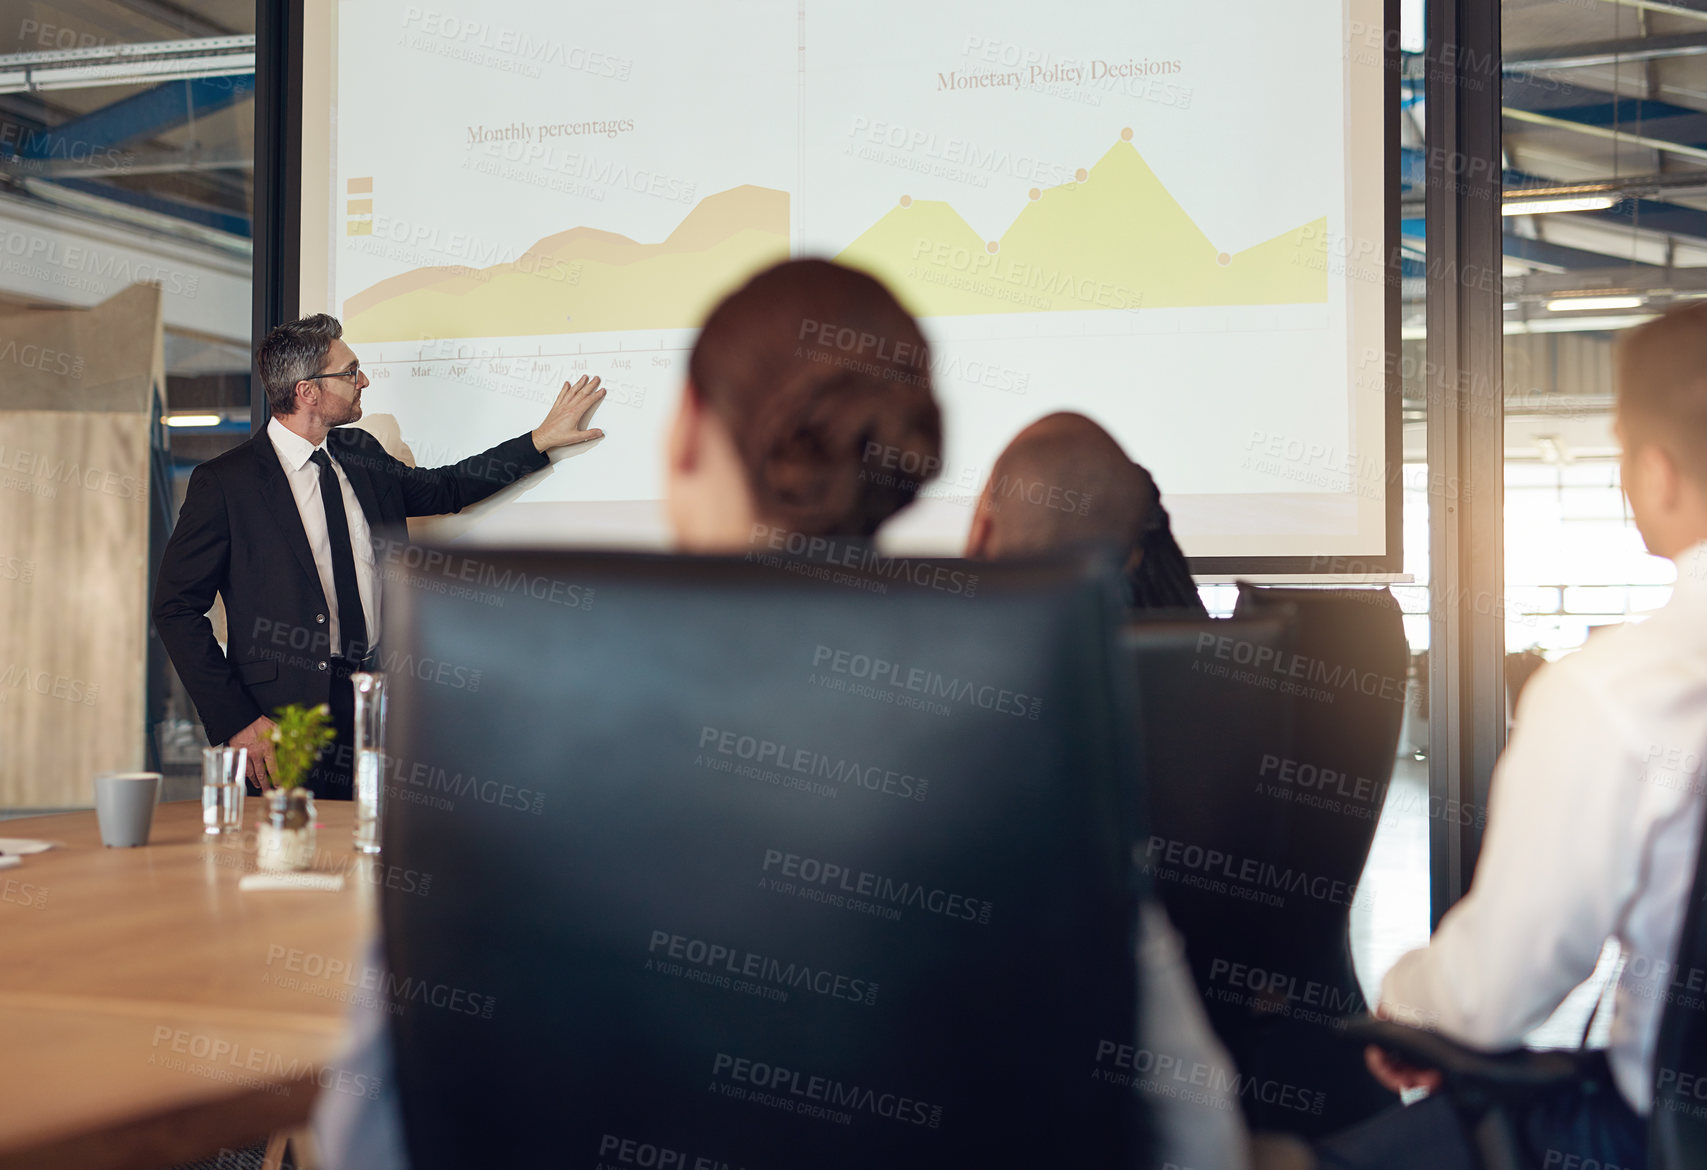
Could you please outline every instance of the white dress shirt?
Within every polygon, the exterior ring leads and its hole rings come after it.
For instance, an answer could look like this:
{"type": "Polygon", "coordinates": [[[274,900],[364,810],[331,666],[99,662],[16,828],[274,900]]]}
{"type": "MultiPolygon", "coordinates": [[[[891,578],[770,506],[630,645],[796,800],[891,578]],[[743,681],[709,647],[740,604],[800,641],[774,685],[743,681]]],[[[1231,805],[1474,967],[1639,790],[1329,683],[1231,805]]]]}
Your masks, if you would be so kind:
{"type": "MultiPolygon", "coordinates": [[[[326,449],[324,443],[314,446],[273,417],[268,423],[268,435],[278,455],[297,506],[327,604],[329,652],[340,653],[343,645],[329,538],[320,487],[320,470],[311,460],[314,451],[326,449]]],[[[371,534],[365,514],[344,471],[329,451],[334,472],[339,482],[353,550],[358,589],[370,644],[378,640],[379,596],[371,534]]]]}
{"type": "Polygon", "coordinates": [[[1671,995],[1681,994],[1672,965],[1695,865],[1702,801],[1707,794],[1707,545],[1704,541],[1677,558],[1677,579],[1670,602],[1651,618],[1596,635],[1582,649],[1539,671],[1523,693],[1512,738],[1494,774],[1487,828],[1471,891],[1445,915],[1427,947],[1404,955],[1383,982],[1382,1002],[1398,1020],[1421,1024],[1476,1048],[1513,1047],[1594,970],[1605,939],[1616,938],[1625,960],[1613,1003],[1609,1064],[1618,1088],[1631,1106],[1644,1115],[1651,1110],[1654,1055],[1660,1018],[1671,995]]]}

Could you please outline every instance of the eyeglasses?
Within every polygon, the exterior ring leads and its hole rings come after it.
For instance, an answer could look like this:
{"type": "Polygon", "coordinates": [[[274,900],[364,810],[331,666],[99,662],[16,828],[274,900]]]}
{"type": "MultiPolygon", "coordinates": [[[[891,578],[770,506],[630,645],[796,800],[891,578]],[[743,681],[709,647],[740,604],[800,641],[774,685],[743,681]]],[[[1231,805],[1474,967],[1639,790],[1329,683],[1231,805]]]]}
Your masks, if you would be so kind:
{"type": "Polygon", "coordinates": [[[306,376],[299,380],[315,380],[329,378],[349,378],[353,384],[361,378],[362,371],[358,365],[347,370],[306,376]]]}

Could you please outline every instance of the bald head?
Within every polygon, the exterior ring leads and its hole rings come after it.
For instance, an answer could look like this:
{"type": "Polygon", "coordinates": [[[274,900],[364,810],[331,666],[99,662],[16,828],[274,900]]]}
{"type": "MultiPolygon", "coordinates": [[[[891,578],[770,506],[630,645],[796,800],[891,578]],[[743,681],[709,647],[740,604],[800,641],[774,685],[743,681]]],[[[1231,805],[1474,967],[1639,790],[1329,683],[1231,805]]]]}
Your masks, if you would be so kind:
{"type": "Polygon", "coordinates": [[[967,550],[969,556],[992,558],[1035,554],[1095,540],[1127,547],[1134,543],[1158,497],[1149,474],[1132,462],[1110,434],[1090,419],[1075,413],[1055,413],[1022,429],[998,458],[979,503],[967,550]]]}

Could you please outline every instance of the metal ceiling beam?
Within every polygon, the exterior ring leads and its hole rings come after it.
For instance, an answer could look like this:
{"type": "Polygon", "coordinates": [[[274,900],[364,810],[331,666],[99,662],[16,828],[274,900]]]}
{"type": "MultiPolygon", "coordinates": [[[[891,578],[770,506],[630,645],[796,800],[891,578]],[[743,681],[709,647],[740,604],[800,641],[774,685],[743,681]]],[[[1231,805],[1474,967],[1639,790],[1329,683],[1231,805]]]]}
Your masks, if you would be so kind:
{"type": "Polygon", "coordinates": [[[1666,140],[1707,145],[1707,110],[1667,100],[1611,92],[1551,76],[1543,77],[1527,71],[1502,76],[1502,101],[1505,106],[1535,111],[1583,124],[1605,126],[1640,124],[1666,140]]]}
{"type": "Polygon", "coordinates": [[[1702,0],[1605,0],[1609,3],[1640,10],[1703,20],[1707,20],[1707,3],[1702,0]]]}
{"type": "Polygon", "coordinates": [[[12,153],[21,158],[87,158],[91,151],[104,151],[153,138],[198,116],[208,116],[253,96],[253,77],[228,77],[166,83],[122,99],[54,127],[30,133],[15,145],[12,153]]]}
{"type": "Polygon", "coordinates": [[[1644,268],[1620,266],[1595,269],[1583,269],[1557,273],[1533,273],[1505,278],[1503,283],[1505,300],[1543,300],[1575,294],[1600,296],[1611,295],[1632,295],[1649,296],[1680,293],[1697,293],[1707,291],[1707,268],[1668,269],[1651,266],[1644,268]]]}
{"type": "MultiPolygon", "coordinates": [[[[1572,83],[1540,83],[1521,73],[1505,80],[1502,112],[1508,126],[1527,124],[1655,151],[1668,164],[1674,159],[1707,164],[1707,111],[1646,99],[1625,100],[1572,83]],[[1648,133],[1632,133],[1625,127],[1636,127],[1648,133]]],[[[1620,201],[1615,210],[1588,214],[1659,233],[1707,240],[1707,212],[1670,202],[1683,193],[1707,191],[1707,170],[1693,169],[1584,182],[1560,182],[1507,171],[1502,196],[1506,201],[1608,194],[1620,201]]]]}
{"type": "Polygon", "coordinates": [[[47,188],[52,187],[81,193],[157,215],[163,215],[231,236],[250,237],[252,225],[250,215],[201,205],[105,182],[97,182],[85,179],[70,179],[49,183],[31,178],[25,181],[25,189],[47,198],[47,188]]]}
{"type": "Polygon", "coordinates": [[[37,92],[46,90],[82,88],[252,74],[255,67],[255,37],[249,35],[139,43],[0,55],[0,92],[37,92]]]}
{"type": "Polygon", "coordinates": [[[1504,117],[1511,120],[1544,127],[1569,131],[1584,135],[1669,153],[1707,163],[1707,148],[1662,140],[1612,127],[1593,125],[1541,112],[1506,106],[1502,110],[1504,117]]]}
{"type": "MultiPolygon", "coordinates": [[[[1607,254],[1514,235],[1508,233],[1503,236],[1504,256],[1562,271],[1592,269],[1606,264],[1607,254]]],[[[1631,265],[1640,268],[1653,267],[1641,261],[1628,261],[1631,265]]]]}
{"type": "MultiPolygon", "coordinates": [[[[1707,191],[1707,170],[1688,172],[1675,172],[1572,183],[1558,183],[1516,186],[1509,177],[1503,191],[1502,203],[1506,203],[1603,195],[1611,196],[1619,200],[1658,197],[1707,191]]],[[[1401,203],[1401,217],[1408,219],[1422,217],[1424,209],[1424,200],[1412,199],[1401,203]]]]}
{"type": "Polygon", "coordinates": [[[1688,172],[1673,172],[1564,184],[1551,184],[1516,187],[1507,185],[1504,191],[1505,201],[1565,198],[1595,195],[1610,195],[1620,198],[1642,198],[1707,190],[1707,169],[1688,172]]]}
{"type": "Polygon", "coordinates": [[[151,149],[124,152],[122,165],[103,165],[84,158],[33,158],[22,156],[0,157],[0,174],[55,180],[75,178],[110,179],[117,173],[128,177],[153,174],[179,174],[189,172],[244,171],[251,169],[254,162],[252,150],[241,146],[217,149],[194,148],[189,150],[151,149]]]}
{"type": "Polygon", "coordinates": [[[1535,69],[1562,69],[1599,66],[1707,54],[1707,30],[1695,32],[1654,36],[1621,38],[1527,50],[1507,55],[1503,62],[1504,71],[1535,69]]]}

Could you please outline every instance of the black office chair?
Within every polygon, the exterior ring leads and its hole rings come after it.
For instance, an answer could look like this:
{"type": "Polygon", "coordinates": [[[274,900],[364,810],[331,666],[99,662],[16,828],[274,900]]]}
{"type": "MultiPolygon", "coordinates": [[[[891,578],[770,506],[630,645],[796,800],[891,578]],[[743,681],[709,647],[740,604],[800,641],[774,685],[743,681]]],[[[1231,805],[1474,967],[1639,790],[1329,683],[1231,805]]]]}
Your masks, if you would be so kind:
{"type": "Polygon", "coordinates": [[[1114,650],[1117,598],[1112,574],[1075,563],[924,566],[905,575],[844,571],[836,584],[741,561],[604,554],[483,551],[450,582],[513,582],[494,605],[439,589],[445,571],[418,573],[396,599],[387,642],[404,663],[393,697],[395,784],[420,783],[419,799],[387,799],[383,862],[431,876],[430,896],[386,888],[382,914],[402,1115],[414,1169],[549,1165],[816,1167],[1146,1164],[1148,1123],[1128,1083],[1138,1055],[1132,913],[1143,884],[1131,863],[1130,750],[1114,650]]]}
{"type": "MultiPolygon", "coordinates": [[[[1277,802],[1260,791],[1264,757],[1291,757],[1292,713],[1290,700],[1248,668],[1260,652],[1267,660],[1291,653],[1296,623],[1289,613],[1245,621],[1141,617],[1122,630],[1122,646],[1134,670],[1149,829],[1136,851],[1158,897],[1185,943],[1186,956],[1212,1025],[1241,1072],[1264,1067],[1263,1036],[1274,1015],[1268,997],[1242,987],[1250,970],[1273,970],[1275,912],[1205,876],[1203,863],[1210,854],[1236,858],[1276,856],[1282,849],[1284,825],[1277,802]]],[[[1244,1098],[1252,1123],[1261,1121],[1260,1103],[1244,1098]]]]}
{"type": "Polygon", "coordinates": [[[1333,957],[1348,944],[1322,924],[1316,905],[1288,874],[1314,881],[1316,837],[1298,830],[1291,805],[1317,796],[1319,769],[1301,769],[1296,729],[1300,618],[1292,605],[1268,604],[1256,616],[1224,621],[1136,621],[1123,632],[1123,645],[1135,663],[1151,828],[1139,851],[1158,896],[1185,940],[1188,960],[1212,1024],[1245,1080],[1239,1098],[1253,1131],[1320,1136],[1368,1116],[1390,1101],[1369,1076],[1360,1059],[1320,1031],[1339,1022],[1343,1004],[1363,1004],[1361,994],[1321,980],[1322,956],[1305,951],[1313,946],[1333,957]]]}
{"type": "Polygon", "coordinates": [[[1386,588],[1273,588],[1241,584],[1235,620],[1287,614],[1297,623],[1291,652],[1265,667],[1253,662],[1245,668],[1263,676],[1291,706],[1291,753],[1266,752],[1255,776],[1249,815],[1264,821],[1273,844],[1255,858],[1272,869],[1283,905],[1270,905],[1254,927],[1268,994],[1251,987],[1252,975],[1233,993],[1265,998],[1248,1051],[1237,1055],[1243,1072],[1319,1095],[1319,1108],[1306,1111],[1253,1101],[1246,1107],[1254,1127],[1319,1138],[1372,1116],[1393,1101],[1368,1073],[1359,1055],[1336,1042],[1336,1031],[1345,1015],[1368,1010],[1352,963],[1350,914],[1390,783],[1403,716],[1408,654],[1399,606],[1386,588]]]}
{"type": "MultiPolygon", "coordinates": [[[[1373,1044],[1388,1050],[1416,1067],[1438,1069],[1443,1075],[1442,1091],[1451,1098],[1484,1170],[1545,1170],[1524,1159],[1517,1137],[1520,1111],[1539,1094],[1583,1076],[1582,1054],[1575,1052],[1519,1050],[1489,1054],[1472,1049],[1432,1032],[1392,1022],[1364,1018],[1347,1024],[1344,1036],[1355,1045],[1373,1044]]],[[[1707,1165],[1707,993],[1700,984],[1707,971],[1707,802],[1703,802],[1701,840],[1691,892],[1685,914],[1656,1045],[1653,1104],[1649,1119],[1648,1170],[1696,1170],[1707,1165]]]]}

